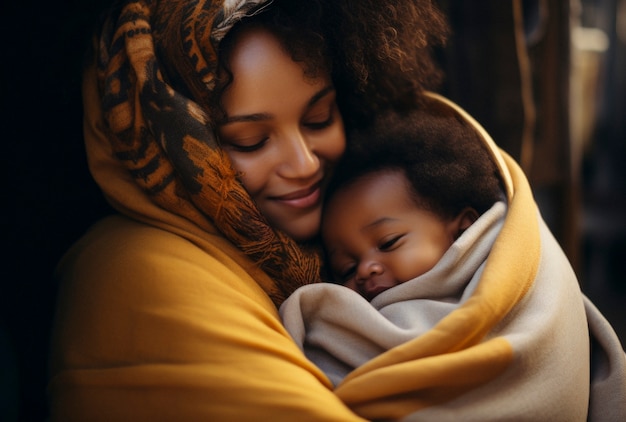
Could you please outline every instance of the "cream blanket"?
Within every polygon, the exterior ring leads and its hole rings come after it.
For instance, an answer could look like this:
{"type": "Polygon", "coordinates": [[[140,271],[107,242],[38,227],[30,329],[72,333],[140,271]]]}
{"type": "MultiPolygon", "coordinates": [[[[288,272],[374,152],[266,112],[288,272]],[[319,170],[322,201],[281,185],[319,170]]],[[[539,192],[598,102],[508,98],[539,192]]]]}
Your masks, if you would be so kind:
{"type": "MultiPolygon", "coordinates": [[[[336,394],[361,416],[371,420],[390,415],[403,420],[456,421],[514,420],[545,421],[572,421],[579,420],[626,421],[626,357],[612,328],[581,292],[570,264],[536,210],[540,248],[535,271],[524,271],[535,264],[521,237],[516,264],[500,266],[491,262],[500,259],[500,243],[512,232],[506,221],[515,210],[507,210],[503,203],[497,203],[464,233],[431,271],[379,295],[370,303],[356,293],[342,286],[330,284],[307,285],[297,290],[280,308],[285,326],[309,359],[323,369],[336,386],[336,394]]],[[[525,230],[533,231],[532,221],[525,230]]]]}

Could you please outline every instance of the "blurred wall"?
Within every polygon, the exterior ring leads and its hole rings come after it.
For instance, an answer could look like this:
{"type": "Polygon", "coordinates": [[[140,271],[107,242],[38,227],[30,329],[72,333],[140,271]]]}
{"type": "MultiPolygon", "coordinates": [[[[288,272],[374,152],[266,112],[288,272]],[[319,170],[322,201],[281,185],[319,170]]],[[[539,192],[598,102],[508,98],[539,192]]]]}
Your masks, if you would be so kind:
{"type": "Polygon", "coordinates": [[[448,45],[437,53],[447,77],[441,91],[466,108],[491,134],[496,142],[519,162],[526,173],[543,216],[574,267],[584,292],[589,295],[614,325],[624,344],[626,336],[626,178],[626,0],[530,0],[457,2],[450,0],[437,0],[448,16],[453,32],[448,45]]]}

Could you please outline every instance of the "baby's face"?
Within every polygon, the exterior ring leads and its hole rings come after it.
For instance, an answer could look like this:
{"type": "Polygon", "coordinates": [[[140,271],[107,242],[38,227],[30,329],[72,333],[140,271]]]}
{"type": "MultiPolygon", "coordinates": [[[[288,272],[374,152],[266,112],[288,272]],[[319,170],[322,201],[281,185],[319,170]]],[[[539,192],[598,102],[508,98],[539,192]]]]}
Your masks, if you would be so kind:
{"type": "Polygon", "coordinates": [[[329,201],[322,223],[322,233],[332,272],[336,281],[358,292],[369,301],[385,290],[421,275],[431,269],[454,241],[458,231],[454,221],[446,220],[435,214],[418,207],[411,199],[409,182],[401,171],[386,170],[362,177],[338,191],[329,201]]]}

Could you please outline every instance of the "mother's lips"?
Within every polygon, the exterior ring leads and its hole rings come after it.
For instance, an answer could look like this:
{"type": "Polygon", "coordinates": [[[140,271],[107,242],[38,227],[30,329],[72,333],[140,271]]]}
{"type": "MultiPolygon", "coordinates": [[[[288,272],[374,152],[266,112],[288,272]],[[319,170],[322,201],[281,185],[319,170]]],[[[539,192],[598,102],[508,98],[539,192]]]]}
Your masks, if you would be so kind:
{"type": "Polygon", "coordinates": [[[281,200],[288,200],[299,199],[307,196],[314,192],[315,190],[319,189],[319,183],[317,183],[307,188],[292,192],[291,193],[272,198],[274,199],[281,200]]]}
{"type": "Polygon", "coordinates": [[[301,189],[287,194],[270,198],[272,199],[297,208],[305,208],[317,204],[321,196],[320,183],[317,183],[305,189],[301,189]]]}

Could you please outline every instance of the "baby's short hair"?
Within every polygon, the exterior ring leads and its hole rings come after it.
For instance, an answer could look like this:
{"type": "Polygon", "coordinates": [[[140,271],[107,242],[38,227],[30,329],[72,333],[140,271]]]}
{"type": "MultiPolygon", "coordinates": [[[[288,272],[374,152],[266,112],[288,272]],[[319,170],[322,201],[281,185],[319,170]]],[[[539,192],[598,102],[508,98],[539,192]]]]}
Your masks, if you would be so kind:
{"type": "Polygon", "coordinates": [[[505,198],[502,180],[498,169],[487,147],[474,127],[453,110],[432,99],[423,108],[407,112],[388,111],[381,114],[367,127],[348,133],[348,147],[346,153],[337,166],[328,190],[329,198],[338,190],[364,175],[386,170],[399,170],[404,173],[411,185],[418,206],[445,216],[455,216],[465,207],[472,207],[481,215],[496,202],[505,198]]]}

